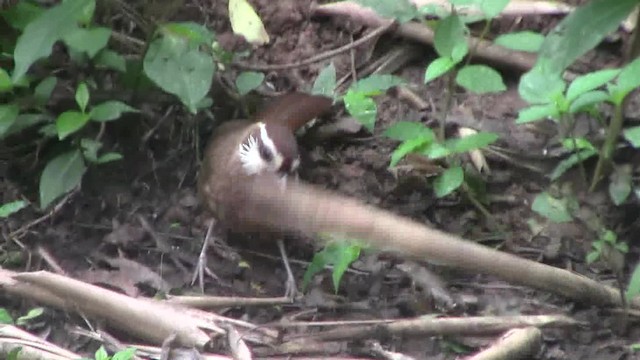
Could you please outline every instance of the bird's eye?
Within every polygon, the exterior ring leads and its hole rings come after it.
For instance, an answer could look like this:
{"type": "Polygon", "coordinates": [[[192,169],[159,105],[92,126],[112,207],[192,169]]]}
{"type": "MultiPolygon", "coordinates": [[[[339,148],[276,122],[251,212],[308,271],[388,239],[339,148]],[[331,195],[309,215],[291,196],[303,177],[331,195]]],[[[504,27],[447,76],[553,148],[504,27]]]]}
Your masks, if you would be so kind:
{"type": "Polygon", "coordinates": [[[273,155],[271,151],[266,147],[262,145],[259,147],[260,155],[265,161],[269,162],[273,159],[273,155]]]}

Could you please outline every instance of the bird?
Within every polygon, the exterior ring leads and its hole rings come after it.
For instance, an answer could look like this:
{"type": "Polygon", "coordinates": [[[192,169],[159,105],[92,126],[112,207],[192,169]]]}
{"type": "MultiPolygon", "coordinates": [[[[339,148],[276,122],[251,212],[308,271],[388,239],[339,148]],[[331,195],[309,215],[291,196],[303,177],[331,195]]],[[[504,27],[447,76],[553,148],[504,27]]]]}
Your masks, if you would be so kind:
{"type": "MultiPolygon", "coordinates": [[[[205,206],[212,214],[218,230],[236,233],[265,233],[266,228],[242,215],[245,204],[251,205],[251,199],[246,198],[242,184],[252,177],[268,175],[277,179],[272,190],[276,192],[283,191],[292,175],[297,182],[297,171],[300,165],[300,156],[295,133],[305,124],[330,110],[333,102],[329,97],[298,92],[291,92],[277,98],[256,114],[253,120],[238,119],[225,122],[215,129],[205,150],[198,178],[198,193],[205,206]]],[[[292,297],[296,292],[295,280],[289,266],[282,238],[276,234],[270,234],[275,237],[287,272],[286,295],[292,297]]],[[[204,255],[208,242],[206,238],[193,279],[194,283],[197,273],[202,289],[202,283],[204,255]]]]}

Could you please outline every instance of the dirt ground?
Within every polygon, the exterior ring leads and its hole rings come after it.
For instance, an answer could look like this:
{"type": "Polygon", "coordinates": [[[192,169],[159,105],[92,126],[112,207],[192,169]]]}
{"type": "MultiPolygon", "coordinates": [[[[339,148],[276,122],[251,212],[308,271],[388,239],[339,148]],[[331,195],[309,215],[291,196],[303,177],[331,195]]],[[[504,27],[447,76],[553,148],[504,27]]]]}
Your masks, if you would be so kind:
{"type": "MultiPolygon", "coordinates": [[[[125,155],[125,160],[90,169],[80,188],[58,212],[11,241],[6,235],[44,215],[29,208],[1,225],[5,239],[1,247],[5,255],[2,267],[17,270],[51,269],[51,261],[71,276],[133,295],[153,296],[159,292],[178,294],[198,293],[198,286],[191,286],[191,275],[210,219],[198,203],[195,184],[201,150],[215,124],[239,113],[236,104],[223,96],[214,95],[212,111],[192,117],[174,103],[147,101],[132,105],[145,109],[143,119],[128,115],[107,129],[106,142],[125,155]],[[44,261],[43,253],[55,259],[44,261]]],[[[616,287],[616,277],[601,264],[587,265],[584,260],[593,238],[578,224],[546,224],[529,209],[533,197],[549,185],[544,174],[517,164],[528,163],[551,169],[558,159],[541,156],[553,139],[539,130],[513,123],[523,103],[517,93],[517,73],[503,71],[509,90],[497,95],[474,96],[457,89],[450,123],[500,133],[499,145],[516,153],[513,163],[487,154],[492,172],[486,178],[494,223],[490,223],[476,208],[458,196],[437,199],[421,174],[411,170],[389,171],[388,164],[395,143],[381,136],[385,128],[399,120],[414,120],[429,123],[442,108],[442,81],[423,85],[424,67],[436,57],[432,49],[385,35],[374,44],[333,58],[339,78],[351,71],[351,63],[366,65],[399,45],[416,45],[419,54],[393,74],[403,77],[430,107],[419,110],[391,95],[377,97],[378,117],[374,134],[362,131],[319,141],[301,141],[304,155],[301,178],[489,246],[558,267],[568,269],[616,287]],[[535,234],[529,222],[533,218],[546,226],[535,234]]],[[[482,275],[459,272],[429,263],[418,267],[432,271],[456,306],[448,306],[424,284],[435,284],[430,276],[402,271],[405,261],[387,255],[367,252],[345,275],[338,293],[334,294],[329,270],[315,277],[301,302],[284,306],[230,307],[220,313],[261,325],[296,320],[358,320],[403,318],[429,314],[447,316],[566,314],[582,322],[580,327],[544,330],[544,345],[538,359],[640,359],[627,349],[640,335],[633,321],[625,332],[619,331],[621,320],[605,309],[574,303],[558,296],[510,284],[482,275]]],[[[368,29],[343,19],[311,18],[309,0],[253,1],[272,39],[268,45],[254,49],[245,62],[259,64],[280,64],[298,61],[346,44],[362,36],[368,29]]],[[[240,237],[219,241],[208,251],[208,265],[218,278],[206,277],[206,294],[262,297],[283,295],[286,276],[274,242],[259,242],[240,237]]],[[[490,344],[494,337],[451,337],[392,337],[380,341],[385,348],[420,359],[452,359],[490,344]]],[[[587,199],[578,184],[576,192],[597,213],[629,243],[625,280],[638,259],[638,250],[632,236],[637,226],[638,202],[615,208],[607,201],[606,188],[587,199]]],[[[29,330],[34,333],[47,334],[54,343],[84,354],[95,350],[96,343],[69,330],[86,325],[81,319],[49,309],[29,330]]],[[[231,49],[244,47],[230,32],[226,2],[193,0],[171,20],[191,20],[210,25],[223,45],[231,49]]],[[[1,199],[5,202],[23,195],[36,200],[34,176],[39,167],[24,167],[28,160],[4,157],[0,159],[1,199]]],[[[317,73],[330,62],[324,61],[291,70],[267,72],[267,78],[278,91],[296,90],[309,91],[317,73]]],[[[622,41],[612,40],[584,57],[576,67],[585,71],[619,63],[622,41]]],[[[287,249],[299,284],[317,246],[308,239],[288,238],[287,249]]],[[[560,19],[556,16],[499,20],[490,33],[526,29],[546,32],[560,19]]],[[[35,305],[2,296],[2,303],[18,315],[35,305]]],[[[347,342],[342,355],[360,355],[361,342],[347,342]]],[[[348,117],[340,107],[325,120],[334,121],[348,117]]]]}

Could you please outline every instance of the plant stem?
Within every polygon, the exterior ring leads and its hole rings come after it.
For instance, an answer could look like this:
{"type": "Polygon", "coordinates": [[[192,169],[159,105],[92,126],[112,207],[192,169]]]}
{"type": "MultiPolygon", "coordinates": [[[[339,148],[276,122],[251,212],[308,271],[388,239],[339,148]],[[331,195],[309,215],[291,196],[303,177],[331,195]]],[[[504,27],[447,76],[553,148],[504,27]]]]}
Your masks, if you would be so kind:
{"type": "Polygon", "coordinates": [[[447,116],[451,109],[453,101],[453,94],[455,90],[454,78],[457,72],[455,69],[447,74],[446,81],[447,81],[446,92],[444,99],[444,106],[440,118],[440,125],[438,134],[438,138],[439,142],[443,142],[445,139],[445,131],[447,116]]]}
{"type": "Polygon", "coordinates": [[[605,141],[601,149],[600,154],[589,191],[593,191],[603,177],[606,170],[611,164],[611,159],[613,155],[618,137],[622,129],[623,121],[624,120],[623,113],[624,113],[623,109],[626,99],[619,104],[616,104],[614,108],[614,114],[608,128],[605,141]]]}

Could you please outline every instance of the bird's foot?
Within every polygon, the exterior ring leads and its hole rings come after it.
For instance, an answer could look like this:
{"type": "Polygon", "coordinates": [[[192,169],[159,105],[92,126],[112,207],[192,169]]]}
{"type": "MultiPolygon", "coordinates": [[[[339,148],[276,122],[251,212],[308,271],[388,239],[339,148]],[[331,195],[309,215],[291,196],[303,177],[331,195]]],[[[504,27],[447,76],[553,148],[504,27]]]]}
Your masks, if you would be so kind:
{"type": "Polygon", "coordinates": [[[217,280],[219,280],[216,274],[211,271],[207,266],[207,251],[211,241],[213,240],[212,233],[214,225],[214,221],[212,220],[209,225],[198,260],[193,273],[192,278],[191,285],[194,285],[198,280],[198,284],[201,291],[204,292],[204,278],[205,274],[217,280]]]}
{"type": "Polygon", "coordinates": [[[300,295],[301,295],[298,291],[297,284],[294,276],[291,269],[285,249],[283,240],[278,240],[277,244],[280,251],[284,266],[286,270],[287,275],[287,279],[285,285],[285,297],[289,298],[292,302],[300,295]]]}

